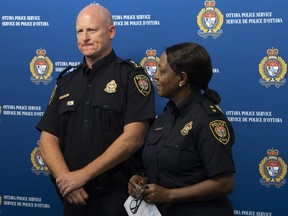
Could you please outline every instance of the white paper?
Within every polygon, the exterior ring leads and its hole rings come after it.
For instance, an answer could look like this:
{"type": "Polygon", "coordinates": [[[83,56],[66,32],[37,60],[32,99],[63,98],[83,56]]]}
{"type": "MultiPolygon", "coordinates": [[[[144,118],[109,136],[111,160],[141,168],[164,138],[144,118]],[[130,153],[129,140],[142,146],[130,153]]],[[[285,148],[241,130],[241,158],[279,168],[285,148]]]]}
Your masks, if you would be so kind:
{"type": "Polygon", "coordinates": [[[161,216],[161,215],[155,204],[149,204],[142,200],[138,208],[138,210],[137,207],[137,206],[139,203],[141,201],[134,198],[131,196],[130,195],[126,201],[125,200],[124,206],[129,216],[161,216]],[[133,211],[136,210],[137,208],[137,212],[133,211]]]}

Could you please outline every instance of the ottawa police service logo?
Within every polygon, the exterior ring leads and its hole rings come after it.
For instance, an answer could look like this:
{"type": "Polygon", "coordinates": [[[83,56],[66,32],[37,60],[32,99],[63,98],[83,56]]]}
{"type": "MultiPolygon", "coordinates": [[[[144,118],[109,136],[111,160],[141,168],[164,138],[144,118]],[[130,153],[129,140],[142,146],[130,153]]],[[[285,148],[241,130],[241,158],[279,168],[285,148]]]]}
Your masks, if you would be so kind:
{"type": "Polygon", "coordinates": [[[284,79],[284,77],[287,71],[287,65],[284,60],[280,57],[278,55],[279,52],[278,49],[274,49],[272,46],[272,49],[268,49],[267,52],[267,56],[263,58],[259,65],[259,71],[262,78],[259,79],[260,84],[268,88],[272,85],[273,85],[278,88],[286,83],[286,79],[284,79]]]}
{"type": "Polygon", "coordinates": [[[41,173],[45,175],[46,176],[50,174],[50,172],[48,168],[44,162],[40,151],[39,141],[37,143],[38,145],[39,146],[35,147],[31,154],[31,160],[33,167],[31,168],[32,172],[36,174],[37,175],[41,174],[41,173]]]}
{"type": "Polygon", "coordinates": [[[264,157],[260,164],[259,165],[259,171],[262,177],[261,179],[260,177],[260,182],[261,184],[266,186],[267,188],[273,185],[277,188],[279,188],[284,185],[287,182],[284,178],[287,172],[287,166],[283,160],[281,159],[283,158],[278,157],[279,152],[277,149],[271,148],[273,149],[268,149],[267,152],[268,156],[264,157]]]}
{"type": "Polygon", "coordinates": [[[157,52],[151,48],[148,50],[146,50],[146,53],[147,57],[144,57],[141,61],[140,63],[149,77],[152,82],[154,81],[154,74],[156,73],[159,60],[161,60],[156,55],[157,52]]]}
{"type": "Polygon", "coordinates": [[[31,78],[30,79],[33,83],[37,84],[42,83],[46,85],[52,81],[52,77],[51,76],[53,69],[53,65],[51,61],[46,55],[46,50],[41,48],[39,49],[37,49],[36,52],[37,56],[34,57],[30,63],[30,70],[32,74],[31,78]]]}
{"type": "Polygon", "coordinates": [[[199,13],[197,17],[197,23],[200,28],[201,29],[197,31],[199,36],[204,38],[205,39],[210,36],[214,38],[215,39],[222,34],[221,25],[222,27],[223,21],[223,16],[221,12],[216,8],[215,7],[216,2],[213,0],[206,0],[204,3],[205,7],[199,13]]]}
{"type": "Polygon", "coordinates": [[[230,133],[227,125],[225,121],[221,120],[215,120],[211,122],[210,121],[209,126],[211,131],[215,138],[221,143],[225,145],[230,141],[230,133]]]}

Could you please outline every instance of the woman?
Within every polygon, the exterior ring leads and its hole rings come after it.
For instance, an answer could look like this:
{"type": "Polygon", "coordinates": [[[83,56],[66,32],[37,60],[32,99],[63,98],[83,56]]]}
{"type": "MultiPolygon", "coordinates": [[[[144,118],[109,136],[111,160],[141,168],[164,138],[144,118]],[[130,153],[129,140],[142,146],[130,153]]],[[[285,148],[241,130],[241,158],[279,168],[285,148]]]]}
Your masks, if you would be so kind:
{"type": "Polygon", "coordinates": [[[143,199],[148,203],[155,203],[163,216],[197,215],[202,216],[222,216],[233,215],[233,208],[226,195],[232,192],[234,187],[234,176],[235,168],[232,153],[232,145],[234,141],[234,132],[229,122],[217,105],[221,100],[216,91],[209,89],[208,85],[212,76],[212,66],[210,56],[202,46],[194,43],[181,43],[167,48],[160,58],[158,69],[154,76],[156,88],[159,96],[170,99],[163,112],[154,122],[147,136],[146,143],[143,150],[143,160],[145,168],[145,176],[134,175],[130,180],[128,188],[129,194],[135,198],[139,198],[143,192],[143,199]],[[146,185],[146,190],[142,189],[141,185],[146,185]]]}

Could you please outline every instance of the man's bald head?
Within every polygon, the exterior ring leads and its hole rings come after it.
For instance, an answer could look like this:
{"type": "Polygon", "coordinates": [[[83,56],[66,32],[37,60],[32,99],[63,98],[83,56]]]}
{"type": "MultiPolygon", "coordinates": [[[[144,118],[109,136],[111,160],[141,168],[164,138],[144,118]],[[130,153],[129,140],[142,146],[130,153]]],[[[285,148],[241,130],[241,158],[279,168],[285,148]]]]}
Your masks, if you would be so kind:
{"type": "Polygon", "coordinates": [[[104,7],[98,4],[90,4],[82,9],[79,13],[77,17],[77,21],[80,16],[87,16],[87,15],[91,16],[96,17],[105,23],[107,23],[108,26],[113,25],[113,23],[112,14],[104,7]]]}

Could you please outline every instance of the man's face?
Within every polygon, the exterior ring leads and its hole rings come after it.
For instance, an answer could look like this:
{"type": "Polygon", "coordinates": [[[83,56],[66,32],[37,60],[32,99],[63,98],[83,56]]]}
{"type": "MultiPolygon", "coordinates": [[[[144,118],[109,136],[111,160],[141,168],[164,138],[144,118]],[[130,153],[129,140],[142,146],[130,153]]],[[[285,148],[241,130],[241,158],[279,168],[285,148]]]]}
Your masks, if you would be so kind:
{"type": "Polygon", "coordinates": [[[109,26],[108,22],[99,16],[96,15],[92,16],[88,14],[83,14],[78,17],[76,23],[77,39],[78,47],[85,57],[96,61],[107,55],[111,52],[112,48],[112,39],[115,34],[115,28],[113,25],[109,26]]]}

